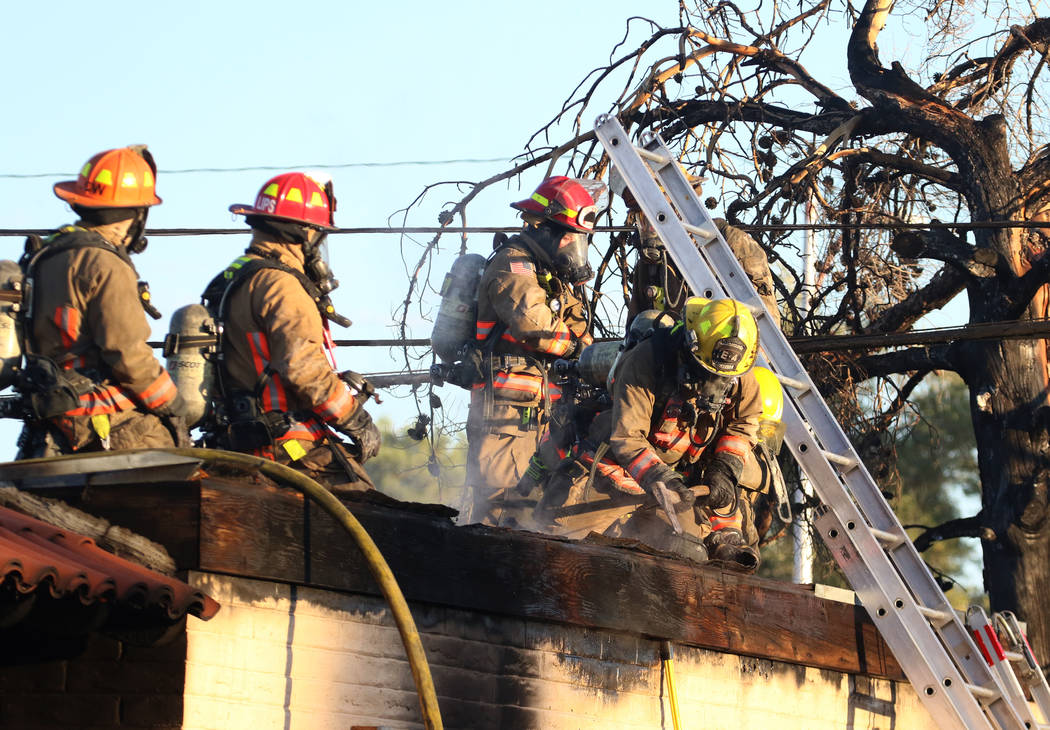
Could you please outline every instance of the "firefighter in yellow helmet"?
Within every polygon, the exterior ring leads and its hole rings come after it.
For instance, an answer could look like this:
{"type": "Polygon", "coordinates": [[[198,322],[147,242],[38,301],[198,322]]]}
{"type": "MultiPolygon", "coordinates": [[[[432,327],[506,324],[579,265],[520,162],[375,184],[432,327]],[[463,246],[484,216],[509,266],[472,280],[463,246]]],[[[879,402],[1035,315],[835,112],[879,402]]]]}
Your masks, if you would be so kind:
{"type": "Polygon", "coordinates": [[[149,301],[148,287],[140,281],[129,254],[140,253],[147,245],[143,235],[149,207],[162,203],[155,191],[156,166],[145,145],[108,150],[95,155],[83,166],[76,180],[60,182],[53,187],[55,195],[68,203],[80,219],[73,225],[64,227],[42,242],[30,236],[22,262],[29,301],[24,323],[26,365],[16,385],[31,414],[19,442],[19,458],[86,451],[188,445],[188,437],[182,418],[183,405],[171,378],[146,342],[150,332],[145,313],[160,317],[149,301]]]}
{"type": "Polygon", "coordinates": [[[758,565],[758,552],[746,544],[737,486],[744,464],[757,439],[762,408],[759,387],[752,371],[758,348],[758,329],[751,313],[739,301],[693,298],[686,302],[683,318],[670,327],[659,327],[623,354],[611,377],[612,409],[596,416],[587,436],[571,453],[540,453],[552,474],[536,517],[554,522],[556,531],[571,537],[582,537],[592,531],[634,540],[702,562],[711,557],[742,571],[753,571],[758,565]],[[682,534],[674,533],[668,513],[655,494],[669,490],[682,534]],[[581,504],[601,505],[600,511],[580,509],[581,504]]]}
{"type": "Polygon", "coordinates": [[[327,264],[326,234],[334,228],[335,199],[331,182],[323,184],[301,171],[277,175],[263,184],[253,204],[235,204],[229,210],[244,216],[253,233],[248,249],[208,285],[203,297],[222,324],[221,359],[217,373],[218,390],[213,401],[216,422],[206,425],[207,441],[226,449],[254,453],[300,470],[328,486],[356,491],[372,488],[372,483],[361,465],[379,452],[380,434],[365,408],[371,388],[357,373],[335,371],[328,323],[350,324],[335,312],[328,295],[338,285],[327,264]],[[344,444],[332,430],[348,436],[353,444],[344,444]]]}

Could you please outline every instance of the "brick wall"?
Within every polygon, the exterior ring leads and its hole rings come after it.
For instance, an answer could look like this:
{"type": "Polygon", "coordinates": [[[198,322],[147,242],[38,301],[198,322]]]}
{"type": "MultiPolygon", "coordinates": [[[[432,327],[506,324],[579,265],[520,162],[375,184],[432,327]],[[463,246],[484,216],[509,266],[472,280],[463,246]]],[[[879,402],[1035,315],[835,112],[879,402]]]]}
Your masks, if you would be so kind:
{"type": "MultiPolygon", "coordinates": [[[[224,609],[208,623],[190,620],[188,631],[184,728],[188,730],[321,730],[353,727],[422,728],[419,708],[404,650],[388,610],[380,599],[193,572],[188,581],[218,599],[224,609]]],[[[445,728],[574,730],[615,728],[629,730],[671,728],[670,705],[655,640],[433,607],[412,607],[433,673],[445,728]]],[[[909,685],[678,646],[673,666],[684,726],[714,729],[775,727],[781,730],[931,727],[931,722],[909,685]]]]}
{"type": "Polygon", "coordinates": [[[108,728],[165,730],[180,728],[182,723],[186,635],[181,632],[173,641],[161,647],[136,647],[96,634],[87,637],[85,651],[74,659],[42,661],[32,661],[32,655],[21,651],[22,664],[0,666],[0,729],[9,730],[93,728],[100,730],[108,728]]]}

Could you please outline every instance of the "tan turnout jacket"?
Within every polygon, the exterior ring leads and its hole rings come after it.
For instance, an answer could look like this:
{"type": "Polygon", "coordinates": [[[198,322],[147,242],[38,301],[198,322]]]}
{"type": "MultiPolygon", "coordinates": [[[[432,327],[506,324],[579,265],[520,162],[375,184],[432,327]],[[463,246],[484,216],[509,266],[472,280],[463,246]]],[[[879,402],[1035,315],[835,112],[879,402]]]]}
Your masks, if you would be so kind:
{"type": "Polygon", "coordinates": [[[653,338],[648,338],[626,353],[617,369],[613,392],[612,424],[608,440],[610,453],[636,482],[643,484],[673,476],[672,471],[684,472],[705,454],[727,451],[744,461],[756,442],[761,409],[758,383],[750,371],[739,377],[728,394],[728,403],[718,415],[699,411],[694,426],[681,418],[688,410],[685,405],[696,403],[688,393],[669,385],[661,377],[664,367],[653,338]]]}
{"type": "MultiPolygon", "coordinates": [[[[296,415],[290,428],[277,442],[294,439],[311,442],[321,440],[324,435],[321,421],[340,427],[346,424],[359,405],[349,388],[338,376],[325,351],[325,328],[317,306],[298,279],[289,273],[274,269],[264,269],[256,273],[232,293],[228,306],[224,337],[225,388],[253,392],[261,384],[260,400],[263,411],[279,411],[296,415]]],[[[267,241],[256,233],[248,254],[237,261],[259,258],[264,254],[275,257],[283,264],[300,272],[304,269],[303,253],[299,246],[267,241]]]]}
{"type": "MultiPolygon", "coordinates": [[[[139,298],[137,273],[126,255],[94,247],[78,247],[41,259],[33,271],[30,331],[26,341],[31,354],[45,355],[64,369],[92,375],[97,384],[80,398],[80,406],[53,420],[77,451],[91,440],[90,416],[109,415],[114,429],[126,424],[135,415],[165,410],[178,395],[174,383],[147,343],[150,330],[139,298]]],[[[132,448],[137,446],[174,445],[166,428],[155,418],[148,428],[139,424],[137,437],[130,443],[123,443],[114,433],[114,448],[132,448]]],[[[75,235],[98,241],[102,236],[85,229],[68,226],[61,229],[45,245],[60,246],[75,235]]]]}

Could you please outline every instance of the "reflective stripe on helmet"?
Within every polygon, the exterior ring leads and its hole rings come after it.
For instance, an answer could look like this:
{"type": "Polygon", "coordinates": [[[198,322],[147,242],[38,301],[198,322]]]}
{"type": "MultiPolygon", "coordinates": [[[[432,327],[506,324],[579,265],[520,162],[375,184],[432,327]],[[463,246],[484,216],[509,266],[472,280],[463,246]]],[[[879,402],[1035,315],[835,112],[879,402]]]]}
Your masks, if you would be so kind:
{"type": "MultiPolygon", "coordinates": [[[[552,203],[558,203],[558,201],[552,201],[543,196],[538,193],[533,193],[531,198],[545,207],[549,207],[552,203]]],[[[562,207],[561,211],[555,211],[570,218],[574,218],[578,216],[579,211],[570,209],[559,203],[562,207]]]]}

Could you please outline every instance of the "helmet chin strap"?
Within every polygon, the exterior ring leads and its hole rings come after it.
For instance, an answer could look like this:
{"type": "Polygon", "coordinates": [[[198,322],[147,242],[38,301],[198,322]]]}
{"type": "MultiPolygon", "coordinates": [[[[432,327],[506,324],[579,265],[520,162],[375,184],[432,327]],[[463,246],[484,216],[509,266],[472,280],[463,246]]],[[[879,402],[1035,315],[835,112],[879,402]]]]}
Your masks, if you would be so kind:
{"type": "Polygon", "coordinates": [[[138,254],[143,252],[146,248],[148,244],[148,240],[144,235],[148,213],[148,208],[141,208],[137,212],[130,226],[127,234],[125,238],[127,251],[132,254],[138,254]]]}

